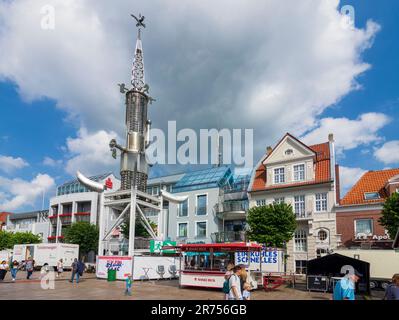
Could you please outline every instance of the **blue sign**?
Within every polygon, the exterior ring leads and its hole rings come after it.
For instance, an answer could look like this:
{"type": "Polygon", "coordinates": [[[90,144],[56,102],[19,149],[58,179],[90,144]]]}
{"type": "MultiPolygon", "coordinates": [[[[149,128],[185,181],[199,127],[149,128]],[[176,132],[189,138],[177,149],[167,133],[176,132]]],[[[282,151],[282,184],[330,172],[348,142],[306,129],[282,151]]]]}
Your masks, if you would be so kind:
{"type": "MultiPolygon", "coordinates": [[[[261,261],[262,263],[263,264],[277,264],[278,262],[278,254],[277,250],[273,251],[251,252],[250,257],[250,264],[255,263],[260,264],[261,261]]],[[[248,265],[248,252],[236,252],[235,255],[235,264],[241,264],[248,265]]]]}

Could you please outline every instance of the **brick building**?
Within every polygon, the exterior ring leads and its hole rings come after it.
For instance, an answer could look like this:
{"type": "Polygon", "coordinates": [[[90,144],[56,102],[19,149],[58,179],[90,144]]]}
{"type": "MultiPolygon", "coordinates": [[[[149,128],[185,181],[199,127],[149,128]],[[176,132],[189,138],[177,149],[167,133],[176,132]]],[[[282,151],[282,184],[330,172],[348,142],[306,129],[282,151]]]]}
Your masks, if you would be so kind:
{"type": "Polygon", "coordinates": [[[336,210],[337,230],[340,240],[340,245],[346,247],[368,247],[391,248],[392,242],[383,226],[378,223],[385,200],[393,193],[399,191],[399,169],[388,169],[390,170],[372,171],[365,173],[340,202],[339,206],[336,210]]]}
{"type": "Polygon", "coordinates": [[[7,218],[10,213],[6,212],[0,212],[0,230],[3,230],[5,227],[7,222],[7,218]]]}

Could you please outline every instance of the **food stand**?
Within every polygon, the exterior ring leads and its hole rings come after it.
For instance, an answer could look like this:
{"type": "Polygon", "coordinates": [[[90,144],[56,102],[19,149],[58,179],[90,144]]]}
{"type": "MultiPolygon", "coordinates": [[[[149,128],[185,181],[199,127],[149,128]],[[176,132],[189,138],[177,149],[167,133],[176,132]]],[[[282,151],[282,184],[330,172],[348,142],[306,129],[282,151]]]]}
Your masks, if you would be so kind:
{"type": "MultiPolygon", "coordinates": [[[[192,287],[215,288],[222,288],[225,280],[224,276],[227,270],[227,264],[235,262],[235,254],[238,252],[246,252],[249,257],[252,252],[257,252],[261,254],[263,248],[261,245],[253,243],[217,243],[213,244],[185,244],[174,247],[180,253],[180,271],[179,284],[181,287],[186,286],[192,287]]],[[[259,270],[262,270],[262,258],[259,261],[259,270]]]]}

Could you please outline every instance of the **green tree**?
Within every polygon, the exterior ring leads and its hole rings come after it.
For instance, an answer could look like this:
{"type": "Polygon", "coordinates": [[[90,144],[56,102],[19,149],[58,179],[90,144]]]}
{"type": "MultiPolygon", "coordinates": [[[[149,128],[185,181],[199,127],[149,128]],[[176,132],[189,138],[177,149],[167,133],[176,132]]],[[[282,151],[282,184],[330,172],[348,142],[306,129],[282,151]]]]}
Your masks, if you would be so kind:
{"type": "Polygon", "coordinates": [[[265,206],[251,208],[248,213],[247,220],[249,228],[247,234],[250,240],[265,244],[281,247],[292,238],[296,228],[296,219],[291,206],[282,202],[281,204],[272,204],[265,206]]]}
{"type": "Polygon", "coordinates": [[[36,235],[30,232],[17,232],[15,233],[14,233],[12,238],[13,242],[13,245],[20,244],[33,244],[40,243],[42,242],[42,238],[38,235],[36,235]]]}
{"type": "Polygon", "coordinates": [[[99,234],[99,230],[97,226],[88,222],[83,221],[77,222],[72,224],[70,228],[66,229],[64,236],[65,236],[65,242],[68,243],[78,244],[79,246],[80,255],[87,255],[91,251],[97,251],[98,246],[99,234]]]}
{"type": "Polygon", "coordinates": [[[4,231],[0,231],[0,250],[2,250],[9,249],[13,247],[12,233],[10,232],[4,231]]]}
{"type": "Polygon", "coordinates": [[[14,245],[21,244],[30,244],[41,243],[42,241],[41,237],[30,232],[14,232],[16,233],[5,231],[0,231],[0,250],[9,249],[13,249],[14,245]]]}
{"type": "MultiPolygon", "coordinates": [[[[150,236],[146,229],[144,227],[139,220],[140,219],[136,219],[135,228],[135,237],[140,237],[149,238],[150,236]]],[[[126,239],[129,239],[129,221],[127,218],[122,225],[121,223],[121,232],[126,239]]],[[[156,224],[150,221],[150,225],[154,231],[156,230],[157,226],[156,224]]]]}
{"type": "Polygon", "coordinates": [[[391,239],[394,239],[398,230],[399,226],[399,193],[394,193],[388,198],[387,198],[383,206],[382,217],[378,220],[381,225],[385,227],[391,239]]]}

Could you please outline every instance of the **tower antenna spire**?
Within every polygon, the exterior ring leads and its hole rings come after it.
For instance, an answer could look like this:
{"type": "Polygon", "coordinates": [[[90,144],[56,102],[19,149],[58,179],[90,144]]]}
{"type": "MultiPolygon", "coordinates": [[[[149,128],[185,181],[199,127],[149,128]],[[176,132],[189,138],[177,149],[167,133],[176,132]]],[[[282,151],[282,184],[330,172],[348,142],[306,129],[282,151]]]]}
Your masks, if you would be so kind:
{"type": "Polygon", "coordinates": [[[136,27],[138,28],[138,32],[136,44],[134,60],[133,64],[132,73],[131,84],[133,85],[133,89],[140,91],[146,90],[144,67],[143,51],[141,39],[141,28],[145,28],[146,26],[144,22],[145,17],[140,14],[137,18],[135,15],[131,14],[131,15],[136,21],[136,27]]]}

